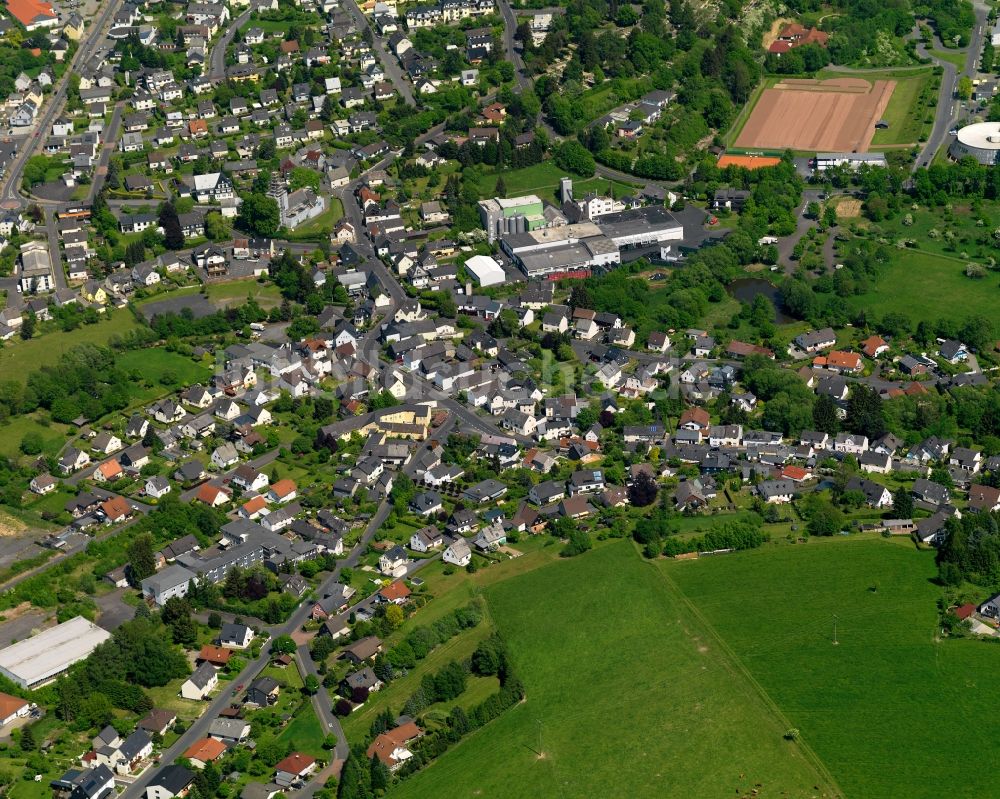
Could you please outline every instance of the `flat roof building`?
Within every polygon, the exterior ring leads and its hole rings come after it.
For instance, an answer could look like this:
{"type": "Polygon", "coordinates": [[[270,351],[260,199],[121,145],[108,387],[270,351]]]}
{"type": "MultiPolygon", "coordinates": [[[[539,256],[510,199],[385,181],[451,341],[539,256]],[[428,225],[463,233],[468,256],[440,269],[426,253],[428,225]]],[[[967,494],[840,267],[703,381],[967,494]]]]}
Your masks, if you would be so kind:
{"type": "Polygon", "coordinates": [[[861,153],[839,152],[829,152],[827,153],[817,153],[814,164],[816,170],[821,171],[845,164],[855,170],[864,165],[883,168],[887,166],[885,154],[877,152],[861,153]]]}
{"type": "Polygon", "coordinates": [[[506,279],[503,269],[494,259],[483,255],[474,255],[465,262],[465,267],[472,275],[480,286],[487,287],[504,283],[506,279]]]}
{"type": "Polygon", "coordinates": [[[602,227],[589,221],[574,224],[512,234],[502,238],[501,246],[529,279],[536,278],[581,277],[591,273],[594,268],[620,263],[619,247],[602,232],[602,227]]]}
{"type": "Polygon", "coordinates": [[[68,621],[0,650],[0,673],[24,688],[36,688],[53,680],[75,663],[86,658],[99,645],[112,637],[109,633],[82,617],[78,616],[68,621]]]}
{"type": "Polygon", "coordinates": [[[661,207],[650,206],[601,216],[598,223],[602,233],[620,248],[647,245],[673,240],[682,240],[684,235],[683,227],[669,211],[661,207]]]}
{"type": "Polygon", "coordinates": [[[958,131],[949,148],[949,153],[951,157],[957,160],[967,156],[975,158],[981,165],[996,165],[1000,156],[1000,122],[981,122],[965,126],[958,131]]]}

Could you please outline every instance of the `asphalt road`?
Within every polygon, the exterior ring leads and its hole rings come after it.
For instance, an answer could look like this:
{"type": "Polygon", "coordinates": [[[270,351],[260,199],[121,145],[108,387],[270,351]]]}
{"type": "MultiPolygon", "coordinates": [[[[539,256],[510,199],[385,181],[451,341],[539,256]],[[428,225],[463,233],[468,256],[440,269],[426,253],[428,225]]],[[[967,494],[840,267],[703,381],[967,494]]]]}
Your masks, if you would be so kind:
{"type": "Polygon", "coordinates": [[[125,104],[124,102],[118,102],[115,106],[111,120],[105,131],[98,161],[95,167],[91,184],[87,197],[87,203],[91,204],[103,185],[106,178],[108,165],[111,157],[115,153],[118,133],[121,125],[125,104]]]}
{"type": "Polygon", "coordinates": [[[249,8],[232,20],[229,26],[214,46],[211,53],[209,71],[206,77],[213,81],[222,81],[225,77],[225,54],[228,46],[234,38],[235,32],[249,20],[253,10],[249,8]]]}
{"type": "Polygon", "coordinates": [[[798,263],[792,259],[793,251],[796,245],[806,234],[812,228],[817,226],[818,221],[806,217],[806,210],[810,202],[817,201],[824,192],[820,189],[806,189],[803,193],[802,203],[796,210],[796,231],[791,235],[780,238],[776,245],[779,255],[779,264],[784,267],[785,271],[790,274],[794,272],[798,263]]]}
{"type": "MultiPolygon", "coordinates": [[[[956,96],[957,84],[960,77],[975,78],[978,74],[978,69],[987,30],[988,18],[990,7],[977,0],[974,5],[976,22],[971,35],[965,65],[960,75],[954,64],[946,60],[935,58],[920,40],[915,47],[918,54],[933,61],[943,71],[936,112],[931,134],[921,151],[914,165],[914,169],[929,165],[937,152],[950,139],[949,132],[957,121],[961,111],[960,103],[956,96]]],[[[935,34],[933,38],[933,47],[941,50],[945,49],[935,34]]]]}
{"type": "Polygon", "coordinates": [[[104,39],[105,30],[119,4],[116,0],[110,0],[105,5],[99,16],[88,25],[81,40],[80,46],[59,83],[50,97],[41,115],[36,121],[33,136],[30,142],[25,144],[11,163],[0,189],[0,201],[22,206],[27,203],[20,193],[21,178],[27,161],[35,152],[44,140],[51,128],[52,122],[62,113],[69,86],[69,76],[75,72],[79,66],[88,62],[104,39]]]}
{"type": "Polygon", "coordinates": [[[383,68],[387,76],[393,84],[396,90],[409,105],[416,105],[409,81],[404,75],[395,56],[387,51],[381,38],[369,19],[354,0],[349,0],[344,4],[357,22],[360,29],[368,28],[372,34],[372,45],[380,60],[383,68]]]}
{"type": "Polygon", "coordinates": [[[524,90],[530,86],[530,80],[527,75],[521,51],[516,48],[515,41],[515,36],[517,25],[516,15],[510,5],[509,0],[497,0],[504,22],[503,43],[507,60],[512,63],[515,69],[515,77],[519,90],[524,90]]]}

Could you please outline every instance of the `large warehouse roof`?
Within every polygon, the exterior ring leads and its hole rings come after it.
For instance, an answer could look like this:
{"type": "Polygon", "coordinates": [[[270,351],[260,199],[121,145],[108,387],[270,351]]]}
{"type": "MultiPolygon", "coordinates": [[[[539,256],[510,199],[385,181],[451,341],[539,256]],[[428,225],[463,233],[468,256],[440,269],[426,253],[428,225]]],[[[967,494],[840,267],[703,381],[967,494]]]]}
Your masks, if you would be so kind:
{"type": "Polygon", "coordinates": [[[100,644],[112,636],[83,617],[76,617],[70,620],[10,646],[0,651],[0,672],[21,686],[27,688],[34,687],[57,676],[74,663],[84,659],[100,644]]]}
{"type": "Polygon", "coordinates": [[[602,215],[598,220],[601,231],[618,245],[630,244],[637,240],[649,242],[683,238],[683,227],[669,211],[661,207],[651,206],[637,209],[632,209],[616,213],[602,215]]]}
{"type": "Polygon", "coordinates": [[[471,257],[465,262],[465,266],[472,274],[481,286],[487,287],[504,283],[506,279],[505,273],[500,265],[493,259],[487,256],[480,255],[476,255],[471,257]]]}

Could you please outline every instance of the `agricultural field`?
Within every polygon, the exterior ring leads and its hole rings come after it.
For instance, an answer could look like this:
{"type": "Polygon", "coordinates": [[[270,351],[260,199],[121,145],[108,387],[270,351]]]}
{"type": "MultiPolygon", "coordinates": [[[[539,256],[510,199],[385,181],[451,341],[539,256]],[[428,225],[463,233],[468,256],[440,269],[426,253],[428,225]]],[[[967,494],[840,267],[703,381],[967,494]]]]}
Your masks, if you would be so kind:
{"type": "Polygon", "coordinates": [[[526,690],[525,701],[464,741],[392,792],[393,797],[449,796],[560,797],[622,796],[637,797],[685,796],[690,797],[750,796],[759,783],[759,796],[816,797],[839,795],[800,744],[782,738],[788,727],[654,565],[644,564],[631,543],[618,540],[572,560],[556,561],[485,588],[484,594],[493,621],[505,637],[526,690]]]}
{"type": "Polygon", "coordinates": [[[819,81],[787,78],[762,92],[735,141],[736,148],[775,150],[787,148],[800,151],[867,151],[877,121],[881,118],[895,90],[895,80],[867,79],[840,76],[819,81]]]}
{"type": "Polygon", "coordinates": [[[685,562],[661,562],[657,567],[683,594],[688,610],[709,627],[709,644],[720,647],[766,693],[834,777],[846,796],[977,797],[995,795],[994,756],[984,752],[978,767],[970,769],[960,749],[972,730],[991,728],[1000,709],[1000,701],[988,676],[994,672],[996,648],[976,639],[940,640],[937,620],[934,554],[915,550],[909,540],[835,539],[685,562]]]}

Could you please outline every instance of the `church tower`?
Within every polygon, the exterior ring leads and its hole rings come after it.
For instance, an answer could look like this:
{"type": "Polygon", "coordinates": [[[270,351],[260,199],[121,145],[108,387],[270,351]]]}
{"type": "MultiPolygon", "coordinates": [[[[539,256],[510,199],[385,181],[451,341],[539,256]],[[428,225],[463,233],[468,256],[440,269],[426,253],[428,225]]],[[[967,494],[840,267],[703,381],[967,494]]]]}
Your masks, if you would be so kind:
{"type": "Polygon", "coordinates": [[[276,173],[272,173],[267,196],[272,197],[278,203],[280,219],[282,225],[287,224],[288,202],[288,195],[287,188],[283,180],[276,173]]]}

